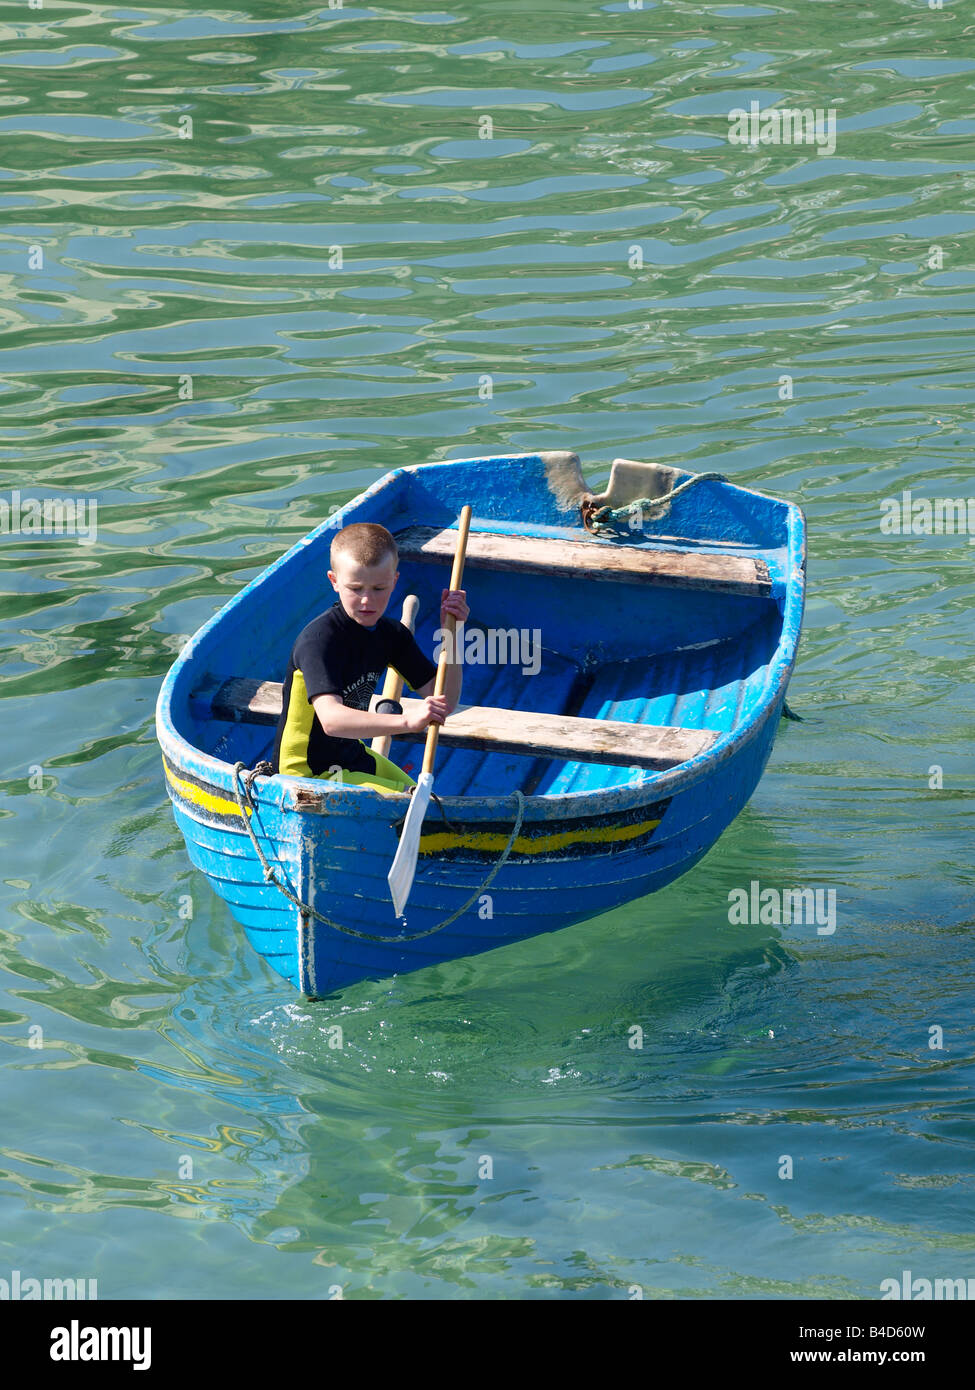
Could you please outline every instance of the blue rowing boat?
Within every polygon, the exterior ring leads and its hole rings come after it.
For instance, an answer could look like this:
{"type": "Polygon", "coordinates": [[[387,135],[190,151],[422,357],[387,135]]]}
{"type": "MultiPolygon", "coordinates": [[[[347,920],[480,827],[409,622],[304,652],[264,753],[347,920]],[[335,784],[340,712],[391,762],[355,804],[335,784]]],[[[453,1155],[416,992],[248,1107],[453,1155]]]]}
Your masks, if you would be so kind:
{"type": "MultiPolygon", "coordinates": [[[[397,468],[342,508],[246,586],[193,636],[165,678],[157,703],[157,728],[169,797],[191,859],[229,906],[255,948],[275,970],[309,997],[485,951],[585,920],[652,892],[684,874],[711,848],[754,791],[771,751],[796,656],[804,597],[805,539],[803,515],[793,504],[733,485],[719,477],[617,459],[604,492],[592,494],[572,453],[545,452],[397,468]],[[417,596],[417,642],[432,652],[461,507],[474,504],[464,579],[472,614],[457,642],[465,663],[463,703],[441,729],[434,800],[426,816],[406,917],[394,916],[387,880],[410,798],[331,780],[267,775],[289,654],[298,631],[335,599],[325,574],[334,531],[355,521],[379,522],[395,534],[400,554],[398,597],[417,596]]],[[[393,741],[390,757],[417,776],[424,735],[393,741]]]]}

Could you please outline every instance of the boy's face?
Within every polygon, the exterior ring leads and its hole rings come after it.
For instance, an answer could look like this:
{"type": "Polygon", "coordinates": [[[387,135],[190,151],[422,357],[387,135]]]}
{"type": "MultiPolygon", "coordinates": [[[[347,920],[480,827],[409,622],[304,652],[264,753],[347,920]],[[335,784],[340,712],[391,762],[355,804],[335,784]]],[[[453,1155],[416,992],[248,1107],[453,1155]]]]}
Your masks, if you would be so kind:
{"type": "Polygon", "coordinates": [[[383,615],[391,597],[398,578],[396,563],[392,558],[377,566],[364,566],[345,555],[337,557],[335,570],[328,570],[328,577],[347,615],[362,626],[373,627],[383,615]]]}

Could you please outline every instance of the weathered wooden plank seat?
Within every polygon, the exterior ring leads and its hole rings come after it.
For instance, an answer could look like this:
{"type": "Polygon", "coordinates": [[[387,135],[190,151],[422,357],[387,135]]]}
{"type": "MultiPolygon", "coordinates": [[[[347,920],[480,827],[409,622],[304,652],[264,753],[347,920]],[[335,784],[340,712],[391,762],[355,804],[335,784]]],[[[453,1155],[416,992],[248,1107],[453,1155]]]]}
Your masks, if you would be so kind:
{"type": "MultiPolygon", "coordinates": [[[[710,747],[718,736],[712,731],[700,731],[490,707],[461,705],[447,720],[439,735],[441,743],[466,748],[663,771],[687,761],[710,747]]],[[[211,714],[218,720],[276,725],[282,706],[282,684],[239,677],[225,681],[211,697],[211,714]]],[[[424,742],[425,733],[396,735],[405,741],[424,742]]],[[[404,708],[419,702],[404,700],[404,708]]]]}
{"type": "MultiPolygon", "coordinates": [[[[281,715],[283,691],[283,683],[236,676],[224,682],[212,696],[211,705],[212,717],[216,719],[255,724],[276,725],[281,715]]],[[[205,692],[199,692],[196,698],[206,698],[205,692]]]]}
{"type": "MultiPolygon", "coordinates": [[[[747,556],[693,551],[646,550],[633,546],[549,538],[506,535],[472,530],[469,535],[466,563],[468,567],[591,579],[602,582],[635,582],[760,597],[771,596],[772,587],[767,564],[763,559],[747,556]]],[[[401,559],[441,563],[451,561],[456,543],[456,530],[415,525],[395,535],[401,559]]]]}

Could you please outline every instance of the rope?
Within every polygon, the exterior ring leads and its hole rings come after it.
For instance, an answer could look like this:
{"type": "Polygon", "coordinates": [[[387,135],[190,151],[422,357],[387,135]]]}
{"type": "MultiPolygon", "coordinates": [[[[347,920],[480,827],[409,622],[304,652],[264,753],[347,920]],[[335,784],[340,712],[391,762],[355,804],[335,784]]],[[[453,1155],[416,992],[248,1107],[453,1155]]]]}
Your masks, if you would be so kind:
{"type": "Polygon", "coordinates": [[[414,941],[434,934],[444,929],[464,914],[490,885],[506,861],[521,829],[524,814],[525,800],[523,793],[517,789],[512,793],[518,803],[515,824],[503,852],[483,882],[460,908],[434,927],[411,934],[402,933],[396,936],[371,934],[335,922],[300,900],[285,883],[278,880],[256,837],[247,813],[248,805],[252,813],[256,810],[252,795],[252,786],[259,769],[269,764],[258,764],[254,771],[248,771],[243,761],[234,764],[234,792],[243,822],[261,864],[266,882],[274,885],[299,911],[303,918],[311,917],[338,932],[367,941],[383,944],[414,941]],[[244,782],[245,792],[241,791],[240,782],[244,782]]]}
{"type": "Polygon", "coordinates": [[[679,484],[663,496],[653,498],[647,497],[641,498],[615,509],[605,506],[593,508],[588,517],[589,529],[596,530],[613,522],[624,520],[638,511],[650,510],[668,503],[685,491],[696,484],[707,480],[725,482],[729,480],[723,475],[716,472],[706,472],[692,476],[679,484]]]}

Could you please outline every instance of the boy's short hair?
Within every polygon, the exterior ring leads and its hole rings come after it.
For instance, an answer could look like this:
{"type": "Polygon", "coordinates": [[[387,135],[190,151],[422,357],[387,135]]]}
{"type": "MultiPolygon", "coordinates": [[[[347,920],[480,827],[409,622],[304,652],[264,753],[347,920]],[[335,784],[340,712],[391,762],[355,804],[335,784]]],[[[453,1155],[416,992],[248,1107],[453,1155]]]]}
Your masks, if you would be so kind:
{"type": "Polygon", "coordinates": [[[362,566],[371,567],[380,565],[389,560],[398,565],[398,550],[393,536],[384,526],[371,523],[355,523],[340,530],[332,540],[330,550],[330,565],[334,571],[337,558],[345,556],[362,566]]]}

